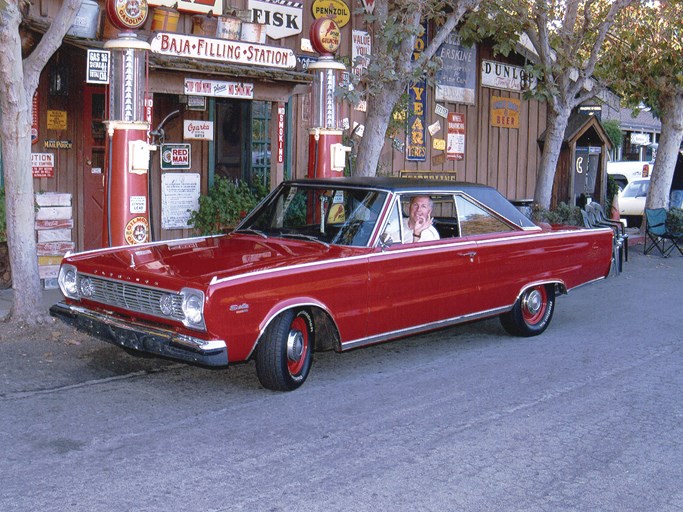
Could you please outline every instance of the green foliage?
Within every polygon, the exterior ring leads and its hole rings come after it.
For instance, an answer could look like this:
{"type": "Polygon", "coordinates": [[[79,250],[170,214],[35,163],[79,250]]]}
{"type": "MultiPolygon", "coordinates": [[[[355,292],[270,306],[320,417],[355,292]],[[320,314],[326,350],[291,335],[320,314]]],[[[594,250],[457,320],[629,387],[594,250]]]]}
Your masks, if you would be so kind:
{"type": "Polygon", "coordinates": [[[624,138],[624,134],[621,129],[619,120],[607,120],[601,123],[612,144],[615,148],[621,146],[623,143],[624,138]]]}
{"type": "Polygon", "coordinates": [[[667,211],[666,226],[667,230],[672,233],[683,234],[683,209],[672,207],[667,211]]]}
{"type": "Polygon", "coordinates": [[[257,186],[257,192],[252,192],[246,182],[235,182],[216,175],[213,187],[208,189],[208,194],[199,198],[199,209],[191,213],[188,223],[202,235],[218,234],[236,225],[248,212],[254,208],[266,191],[263,186],[257,186]]]}
{"type": "Polygon", "coordinates": [[[537,215],[541,221],[551,224],[559,224],[577,226],[583,226],[583,218],[581,213],[581,209],[577,206],[571,206],[561,201],[555,210],[540,210],[537,215]]]}
{"type": "Polygon", "coordinates": [[[5,196],[5,192],[4,188],[0,188],[0,242],[4,242],[7,240],[6,235],[6,211],[5,196]]]}

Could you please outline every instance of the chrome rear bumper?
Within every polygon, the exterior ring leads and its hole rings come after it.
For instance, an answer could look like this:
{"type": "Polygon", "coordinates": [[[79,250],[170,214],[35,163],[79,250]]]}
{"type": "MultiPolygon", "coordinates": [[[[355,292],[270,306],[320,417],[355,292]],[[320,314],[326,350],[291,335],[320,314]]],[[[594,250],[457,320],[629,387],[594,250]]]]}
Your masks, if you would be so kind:
{"type": "Polygon", "coordinates": [[[126,348],[186,362],[208,366],[228,366],[228,355],[226,343],[222,340],[204,340],[199,338],[178,333],[172,330],[140,323],[136,323],[81,307],[60,302],[50,307],[50,314],[81,331],[88,333],[105,341],[126,348]]]}

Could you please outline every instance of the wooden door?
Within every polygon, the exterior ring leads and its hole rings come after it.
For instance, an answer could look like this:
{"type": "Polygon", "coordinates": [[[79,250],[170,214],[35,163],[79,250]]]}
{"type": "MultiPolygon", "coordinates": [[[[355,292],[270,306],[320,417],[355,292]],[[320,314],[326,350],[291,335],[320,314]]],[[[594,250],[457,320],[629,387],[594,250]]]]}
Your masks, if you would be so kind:
{"type": "Polygon", "coordinates": [[[105,154],[106,132],[103,122],[105,115],[106,96],[104,87],[86,86],[84,90],[84,104],[83,119],[84,133],[82,181],[83,185],[83,245],[82,250],[87,250],[103,247],[102,235],[104,196],[104,185],[106,169],[105,162],[105,154]]]}

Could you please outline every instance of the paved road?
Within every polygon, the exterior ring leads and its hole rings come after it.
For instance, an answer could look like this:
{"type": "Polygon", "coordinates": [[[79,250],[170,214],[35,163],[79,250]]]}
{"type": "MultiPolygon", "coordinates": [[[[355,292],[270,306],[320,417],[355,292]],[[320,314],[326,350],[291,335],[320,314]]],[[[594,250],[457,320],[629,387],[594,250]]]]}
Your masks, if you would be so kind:
{"type": "Polygon", "coordinates": [[[4,511],[525,511],[683,511],[683,367],[681,321],[683,258],[646,257],[634,251],[623,275],[578,290],[559,300],[551,328],[541,337],[520,340],[506,336],[495,319],[343,354],[317,353],[311,376],[304,386],[293,393],[273,393],[259,388],[252,363],[217,372],[156,360],[134,358],[102,342],[62,340],[25,342],[0,341],[0,509],[4,511]]]}

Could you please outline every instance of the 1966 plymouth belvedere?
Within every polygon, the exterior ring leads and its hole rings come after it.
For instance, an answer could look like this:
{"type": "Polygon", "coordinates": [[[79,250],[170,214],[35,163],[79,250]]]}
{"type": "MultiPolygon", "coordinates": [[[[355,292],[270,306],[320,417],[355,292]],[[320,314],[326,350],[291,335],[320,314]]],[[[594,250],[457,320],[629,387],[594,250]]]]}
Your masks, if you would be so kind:
{"type": "Polygon", "coordinates": [[[125,348],[203,365],[220,366],[255,359],[257,375],[263,387],[275,390],[293,390],[302,384],[310,372],[313,350],[345,350],[499,314],[504,329],[515,336],[534,336],[544,331],[552,319],[556,295],[609,275],[613,243],[611,230],[536,226],[493,188],[473,184],[402,179],[339,179],[284,182],[229,234],[83,252],[64,257],[58,279],[66,300],[51,307],[51,313],[76,327],[125,348]]]}

